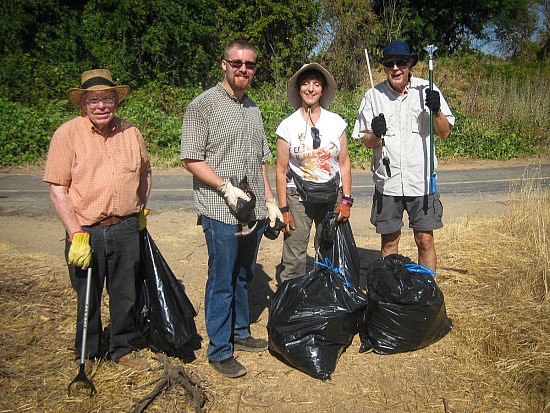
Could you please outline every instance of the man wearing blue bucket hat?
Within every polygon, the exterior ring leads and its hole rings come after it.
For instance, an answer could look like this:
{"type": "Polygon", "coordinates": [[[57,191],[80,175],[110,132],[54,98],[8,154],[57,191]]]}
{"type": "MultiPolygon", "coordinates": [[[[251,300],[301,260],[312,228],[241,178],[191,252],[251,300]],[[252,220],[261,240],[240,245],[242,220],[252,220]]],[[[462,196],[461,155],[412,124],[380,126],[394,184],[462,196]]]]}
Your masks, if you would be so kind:
{"type": "Polygon", "coordinates": [[[418,55],[411,52],[407,43],[395,39],[384,47],[381,61],[386,75],[386,80],[368,90],[362,100],[352,136],[363,140],[365,147],[373,149],[372,169],[375,188],[371,213],[371,222],[381,236],[381,257],[397,253],[403,224],[403,212],[408,211],[409,227],[413,229],[415,242],[418,250],[418,263],[434,270],[437,265],[433,231],[443,226],[442,219],[443,209],[438,192],[430,188],[430,166],[432,153],[436,164],[435,152],[430,150],[430,111],[433,117],[433,132],[442,139],[447,139],[456,120],[437,86],[430,90],[430,81],[412,76],[411,71],[418,61],[418,55]]]}

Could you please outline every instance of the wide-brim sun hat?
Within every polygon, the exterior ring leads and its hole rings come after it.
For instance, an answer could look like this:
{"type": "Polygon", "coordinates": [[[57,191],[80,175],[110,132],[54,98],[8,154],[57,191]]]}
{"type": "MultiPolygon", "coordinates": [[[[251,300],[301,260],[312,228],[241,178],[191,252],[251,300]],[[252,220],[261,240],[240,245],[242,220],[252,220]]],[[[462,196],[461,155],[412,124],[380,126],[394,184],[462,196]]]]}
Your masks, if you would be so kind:
{"type": "Polygon", "coordinates": [[[308,63],[310,64],[305,64],[293,75],[289,81],[287,89],[287,95],[288,101],[293,108],[298,109],[301,107],[302,101],[299,93],[299,89],[297,82],[300,75],[304,72],[310,70],[314,70],[320,72],[325,77],[326,83],[323,89],[323,93],[320,100],[320,105],[324,108],[328,107],[335,97],[337,88],[336,82],[330,73],[324,67],[317,63],[308,63]]]}
{"type": "Polygon", "coordinates": [[[128,85],[115,85],[112,79],[112,75],[110,71],[106,69],[94,69],[83,72],[81,76],[81,88],[71,88],[66,92],[68,100],[76,107],[80,108],[80,101],[83,94],[90,91],[107,90],[114,90],[117,95],[117,99],[119,103],[126,97],[130,89],[128,85]]]}
{"type": "Polygon", "coordinates": [[[412,63],[411,67],[414,67],[418,61],[418,55],[410,52],[409,45],[402,41],[398,40],[394,40],[389,43],[384,47],[383,52],[383,56],[381,62],[383,62],[387,57],[394,56],[407,56],[412,59],[412,63]]]}

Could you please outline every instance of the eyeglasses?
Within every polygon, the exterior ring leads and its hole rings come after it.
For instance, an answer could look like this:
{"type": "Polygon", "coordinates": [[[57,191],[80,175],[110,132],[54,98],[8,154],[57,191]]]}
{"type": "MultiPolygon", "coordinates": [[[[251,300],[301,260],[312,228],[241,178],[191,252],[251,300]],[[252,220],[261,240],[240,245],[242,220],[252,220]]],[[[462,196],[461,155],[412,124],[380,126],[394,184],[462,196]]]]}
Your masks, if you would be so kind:
{"type": "Polygon", "coordinates": [[[409,61],[408,59],[398,59],[400,60],[390,61],[384,61],[383,64],[385,68],[392,68],[396,65],[398,68],[402,69],[406,67],[408,65],[409,61]]]}
{"type": "Polygon", "coordinates": [[[319,129],[315,127],[311,127],[311,132],[313,140],[313,147],[314,149],[318,149],[320,146],[321,142],[319,129]]]}
{"type": "Polygon", "coordinates": [[[223,59],[234,69],[240,69],[244,63],[246,69],[252,70],[256,68],[257,63],[255,62],[249,61],[233,60],[223,59]]]}
{"type": "Polygon", "coordinates": [[[87,104],[91,106],[95,106],[102,102],[106,105],[113,105],[115,102],[115,97],[111,96],[107,96],[109,97],[96,97],[86,98],[85,100],[87,104]]]}

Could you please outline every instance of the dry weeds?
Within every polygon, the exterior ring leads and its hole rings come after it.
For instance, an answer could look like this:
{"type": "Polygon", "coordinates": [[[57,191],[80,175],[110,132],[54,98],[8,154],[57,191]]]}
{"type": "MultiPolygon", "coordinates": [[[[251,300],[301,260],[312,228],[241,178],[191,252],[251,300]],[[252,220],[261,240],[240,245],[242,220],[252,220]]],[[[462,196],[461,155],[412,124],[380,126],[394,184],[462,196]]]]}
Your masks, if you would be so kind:
{"type": "MultiPolygon", "coordinates": [[[[502,217],[485,219],[465,218],[436,232],[440,265],[465,271],[440,270],[437,281],[445,295],[448,315],[453,319],[454,329],[439,342],[415,352],[386,356],[359,353],[358,337],[341,357],[331,380],[323,383],[283,364],[268,353],[257,354],[237,353],[238,359],[247,366],[250,374],[239,380],[222,379],[208,365],[203,349],[196,352],[197,359],[184,367],[207,391],[206,411],[216,412],[550,412],[550,301],[548,280],[549,262],[550,203],[548,190],[524,183],[510,193],[507,213],[502,217]]],[[[109,361],[96,364],[91,378],[99,392],[91,399],[84,390],[68,397],[67,385],[77,373],[77,364],[73,361],[74,309],[75,301],[63,263],[47,255],[20,252],[7,243],[0,243],[0,389],[0,412],[130,412],[163,378],[162,364],[154,353],[145,350],[145,355],[155,367],[152,371],[138,374],[109,361]]],[[[147,412],[170,412],[193,411],[193,397],[180,387],[173,387],[160,394],[148,407],[147,412]]],[[[279,256],[279,244],[273,243],[261,248],[259,260],[271,286],[274,266],[279,256]]],[[[200,233],[190,233],[183,237],[160,237],[163,243],[179,243],[186,237],[193,238],[187,244],[200,249],[200,233]]],[[[263,307],[252,329],[254,333],[265,337],[267,310],[263,307]]],[[[410,237],[403,237],[402,254],[414,257],[416,253],[410,237]]],[[[203,289],[195,286],[187,291],[199,308],[203,289]]],[[[356,235],[358,247],[378,242],[356,235]]],[[[199,257],[193,257],[186,270],[197,272],[199,257]]],[[[206,337],[203,319],[199,314],[197,325],[202,336],[206,337]]],[[[192,248],[187,248],[179,256],[186,256],[192,248]]],[[[172,364],[178,365],[178,359],[169,358],[172,364]]],[[[183,283],[192,282],[186,275],[183,283]]]]}

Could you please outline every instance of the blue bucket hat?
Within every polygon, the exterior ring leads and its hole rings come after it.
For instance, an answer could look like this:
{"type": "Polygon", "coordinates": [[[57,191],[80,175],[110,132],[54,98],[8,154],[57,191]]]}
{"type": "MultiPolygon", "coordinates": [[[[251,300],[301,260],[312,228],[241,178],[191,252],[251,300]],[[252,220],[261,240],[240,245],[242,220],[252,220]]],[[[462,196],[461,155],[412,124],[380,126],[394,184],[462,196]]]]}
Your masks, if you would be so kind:
{"type": "Polygon", "coordinates": [[[411,53],[408,44],[402,41],[398,40],[394,40],[387,44],[383,50],[383,56],[382,60],[386,59],[387,57],[396,55],[407,56],[412,59],[412,63],[411,67],[414,67],[418,61],[418,55],[411,53]]]}

